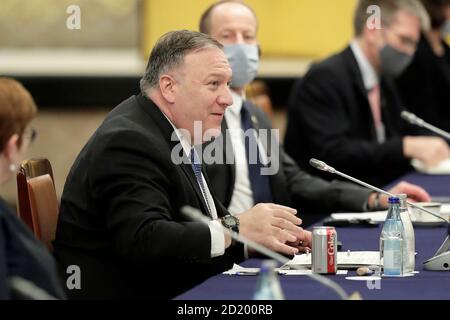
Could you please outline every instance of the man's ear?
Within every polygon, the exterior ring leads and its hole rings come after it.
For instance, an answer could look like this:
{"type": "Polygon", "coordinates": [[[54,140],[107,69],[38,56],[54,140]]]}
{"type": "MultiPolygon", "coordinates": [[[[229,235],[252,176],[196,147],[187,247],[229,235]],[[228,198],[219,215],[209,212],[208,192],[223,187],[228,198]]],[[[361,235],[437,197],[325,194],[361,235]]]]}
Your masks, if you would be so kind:
{"type": "Polygon", "coordinates": [[[364,36],[367,40],[367,43],[371,46],[375,47],[379,45],[381,34],[382,31],[379,29],[374,28],[370,29],[366,27],[365,27],[363,33],[364,31],[364,36]]]}
{"type": "Polygon", "coordinates": [[[6,159],[10,161],[10,162],[14,162],[16,159],[19,153],[19,145],[18,147],[19,136],[18,134],[14,134],[8,139],[3,152],[6,159]]]}
{"type": "Polygon", "coordinates": [[[174,103],[175,101],[176,82],[174,78],[172,76],[168,75],[162,75],[159,80],[159,84],[162,96],[170,103],[174,103]]]}

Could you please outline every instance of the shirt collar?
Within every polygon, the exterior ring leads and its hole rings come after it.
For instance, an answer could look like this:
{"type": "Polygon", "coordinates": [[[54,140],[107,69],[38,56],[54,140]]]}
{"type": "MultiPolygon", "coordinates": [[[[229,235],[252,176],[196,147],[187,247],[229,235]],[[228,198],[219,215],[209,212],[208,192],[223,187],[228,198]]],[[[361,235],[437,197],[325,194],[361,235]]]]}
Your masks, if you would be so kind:
{"type": "Polygon", "coordinates": [[[165,117],[171,125],[173,128],[181,144],[186,155],[189,157],[191,152],[192,146],[188,136],[187,138],[183,133],[183,130],[178,129],[173,123],[166,115],[164,112],[162,112],[165,117]]]}
{"type": "Polygon", "coordinates": [[[231,95],[233,99],[233,104],[226,109],[226,112],[230,112],[236,116],[240,116],[240,113],[241,111],[244,98],[244,97],[239,95],[233,91],[231,91],[231,95]]]}
{"type": "Polygon", "coordinates": [[[369,91],[375,87],[379,83],[378,77],[373,67],[370,63],[367,58],[364,54],[359,44],[355,39],[350,44],[351,49],[356,59],[359,68],[362,75],[364,86],[367,91],[369,91]]]}

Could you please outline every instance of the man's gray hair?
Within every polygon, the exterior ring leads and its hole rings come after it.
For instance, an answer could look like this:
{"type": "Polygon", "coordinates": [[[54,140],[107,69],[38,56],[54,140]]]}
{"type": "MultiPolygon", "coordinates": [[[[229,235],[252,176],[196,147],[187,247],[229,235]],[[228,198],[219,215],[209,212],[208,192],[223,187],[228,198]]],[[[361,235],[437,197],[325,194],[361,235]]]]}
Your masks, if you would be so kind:
{"type": "Polygon", "coordinates": [[[403,10],[413,15],[417,16],[420,20],[422,30],[428,30],[430,27],[430,21],[427,12],[419,0],[359,0],[354,15],[354,20],[353,22],[355,35],[360,37],[365,27],[370,14],[366,10],[371,6],[376,6],[380,8],[381,14],[381,22],[383,26],[389,26],[393,21],[397,12],[403,10]]]}
{"type": "Polygon", "coordinates": [[[150,89],[158,87],[160,77],[172,69],[180,66],[183,64],[185,56],[193,52],[209,48],[215,48],[223,49],[223,46],[217,41],[208,35],[195,31],[181,30],[167,33],[160,38],[152,50],[145,73],[140,82],[141,93],[145,94],[150,89]]]}

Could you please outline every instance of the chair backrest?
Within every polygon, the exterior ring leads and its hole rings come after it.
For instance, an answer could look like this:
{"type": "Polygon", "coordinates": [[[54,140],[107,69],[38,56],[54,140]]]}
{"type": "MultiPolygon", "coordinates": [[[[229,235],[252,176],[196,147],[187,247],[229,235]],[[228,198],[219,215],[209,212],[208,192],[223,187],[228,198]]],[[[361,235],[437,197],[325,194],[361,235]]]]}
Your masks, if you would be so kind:
{"type": "Polygon", "coordinates": [[[58,202],[55,188],[51,176],[48,174],[43,175],[28,179],[27,184],[28,185],[29,199],[33,227],[33,231],[37,239],[42,240],[51,252],[53,249],[52,242],[55,237],[57,220],[58,218],[58,202]]]}
{"type": "Polygon", "coordinates": [[[18,198],[17,207],[18,205],[17,213],[20,219],[33,231],[33,224],[30,205],[27,182],[28,179],[42,175],[49,174],[53,181],[53,173],[51,165],[48,159],[44,158],[33,158],[26,160],[22,161],[19,170],[17,174],[17,186],[18,198]]]}

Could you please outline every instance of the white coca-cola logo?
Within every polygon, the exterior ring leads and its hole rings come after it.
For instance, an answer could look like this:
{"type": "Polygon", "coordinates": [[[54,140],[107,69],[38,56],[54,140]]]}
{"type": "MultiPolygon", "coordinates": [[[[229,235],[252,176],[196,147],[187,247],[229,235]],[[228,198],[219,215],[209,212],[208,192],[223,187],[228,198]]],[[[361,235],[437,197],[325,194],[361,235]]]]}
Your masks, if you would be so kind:
{"type": "Polygon", "coordinates": [[[328,260],[330,265],[334,265],[335,243],[334,245],[335,239],[335,234],[334,232],[330,232],[328,240],[328,250],[327,252],[329,256],[329,260],[328,260]]]}

